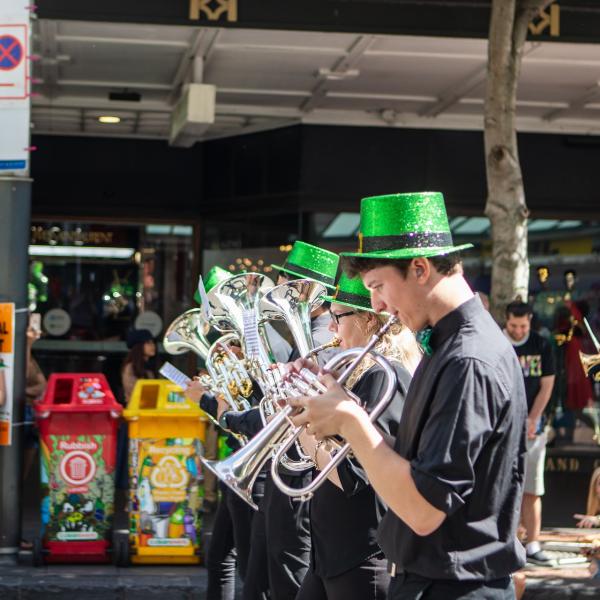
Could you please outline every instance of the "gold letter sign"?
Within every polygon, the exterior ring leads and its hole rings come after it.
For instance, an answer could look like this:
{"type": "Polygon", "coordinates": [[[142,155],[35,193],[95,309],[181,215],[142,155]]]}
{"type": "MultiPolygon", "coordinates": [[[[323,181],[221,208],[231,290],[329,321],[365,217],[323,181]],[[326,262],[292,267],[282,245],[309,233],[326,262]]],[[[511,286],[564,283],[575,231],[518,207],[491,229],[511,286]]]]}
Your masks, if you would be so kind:
{"type": "Polygon", "coordinates": [[[529,25],[529,30],[532,35],[539,35],[543,33],[548,29],[551,37],[558,37],[560,34],[560,8],[557,4],[553,4],[546,10],[541,10],[539,14],[539,19],[536,24],[532,21],[529,25]]]}
{"type": "Polygon", "coordinates": [[[210,21],[218,21],[224,13],[228,21],[233,22],[237,21],[237,0],[190,0],[190,9],[189,18],[192,20],[200,20],[204,17],[210,21]]]}

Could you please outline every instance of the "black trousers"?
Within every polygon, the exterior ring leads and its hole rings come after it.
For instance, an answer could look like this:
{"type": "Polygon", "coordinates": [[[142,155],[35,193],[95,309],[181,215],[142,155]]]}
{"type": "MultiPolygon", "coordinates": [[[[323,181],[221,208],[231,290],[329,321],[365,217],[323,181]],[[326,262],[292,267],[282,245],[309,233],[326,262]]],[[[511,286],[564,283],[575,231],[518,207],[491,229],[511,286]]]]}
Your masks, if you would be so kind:
{"type": "MultiPolygon", "coordinates": [[[[280,492],[268,474],[265,484],[265,493],[252,531],[252,545],[247,578],[244,585],[244,600],[261,600],[265,597],[266,589],[260,582],[264,580],[265,566],[268,574],[268,588],[271,600],[294,600],[308,569],[310,557],[310,536],[308,507],[306,503],[295,501],[280,492]]],[[[298,476],[282,476],[286,484],[296,488],[303,487],[312,479],[311,472],[298,476]]]]}
{"type": "Polygon", "coordinates": [[[392,578],[388,594],[388,600],[514,600],[515,596],[514,585],[511,576],[487,582],[467,581],[431,580],[414,575],[402,573],[392,578]]]}
{"type": "MultiPolygon", "coordinates": [[[[233,600],[235,593],[235,572],[236,568],[241,579],[246,580],[250,551],[252,523],[255,511],[243,500],[239,497],[226,486],[221,484],[221,500],[218,506],[210,542],[206,558],[206,565],[208,573],[208,589],[207,596],[208,600],[233,600]]],[[[267,585],[266,576],[263,585],[267,585]]]]}
{"type": "Polygon", "coordinates": [[[373,558],[335,577],[325,578],[317,574],[311,569],[307,574],[303,581],[296,600],[386,600],[390,578],[387,569],[387,560],[380,558],[373,558]]]}
{"type": "Polygon", "coordinates": [[[236,552],[234,546],[233,524],[225,498],[227,492],[223,491],[223,495],[218,505],[209,546],[206,555],[205,564],[208,573],[207,600],[235,600],[235,584],[236,552]]]}

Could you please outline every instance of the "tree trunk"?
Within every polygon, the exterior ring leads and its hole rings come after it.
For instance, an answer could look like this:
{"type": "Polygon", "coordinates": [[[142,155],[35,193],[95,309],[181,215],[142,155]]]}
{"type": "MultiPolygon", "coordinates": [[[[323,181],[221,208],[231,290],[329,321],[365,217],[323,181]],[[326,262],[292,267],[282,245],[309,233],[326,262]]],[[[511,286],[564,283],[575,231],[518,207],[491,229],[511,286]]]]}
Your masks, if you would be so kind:
{"type": "Polygon", "coordinates": [[[529,23],[554,0],[492,0],[488,50],[488,61],[485,106],[484,135],[488,192],[485,213],[491,222],[493,252],[492,263],[491,312],[497,320],[503,321],[505,305],[519,296],[527,302],[529,275],[529,266],[527,248],[527,222],[528,214],[518,153],[515,119],[517,88],[523,51],[529,23]]]}

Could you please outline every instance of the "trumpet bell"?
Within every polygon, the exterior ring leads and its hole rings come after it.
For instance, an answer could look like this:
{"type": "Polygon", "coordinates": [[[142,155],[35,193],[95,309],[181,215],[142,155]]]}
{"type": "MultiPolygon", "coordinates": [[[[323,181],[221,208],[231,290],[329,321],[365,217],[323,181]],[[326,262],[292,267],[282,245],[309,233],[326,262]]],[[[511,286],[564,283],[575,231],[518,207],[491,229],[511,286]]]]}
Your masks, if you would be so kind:
{"type": "Polygon", "coordinates": [[[204,318],[200,308],[195,308],[187,311],[178,316],[169,326],[166,331],[163,340],[163,345],[166,352],[173,355],[182,354],[186,352],[192,351],[204,359],[207,357],[210,345],[206,337],[210,330],[210,325],[204,318]]]}
{"type": "Polygon", "coordinates": [[[225,484],[243,500],[249,504],[254,510],[258,510],[258,507],[254,501],[251,494],[252,486],[244,486],[244,482],[239,481],[239,476],[233,469],[231,464],[227,464],[227,460],[220,461],[214,460],[208,460],[201,458],[202,465],[211,472],[216,477],[225,484]]]}
{"type": "Polygon", "coordinates": [[[283,319],[291,332],[301,357],[307,356],[314,348],[311,325],[311,313],[323,303],[323,297],[326,293],[325,285],[310,279],[297,279],[274,287],[267,291],[260,305],[261,317],[265,319],[283,319]]]}
{"type": "Polygon", "coordinates": [[[596,354],[586,354],[582,352],[579,352],[581,363],[586,376],[592,376],[595,381],[600,382],[600,353],[596,354]]]}

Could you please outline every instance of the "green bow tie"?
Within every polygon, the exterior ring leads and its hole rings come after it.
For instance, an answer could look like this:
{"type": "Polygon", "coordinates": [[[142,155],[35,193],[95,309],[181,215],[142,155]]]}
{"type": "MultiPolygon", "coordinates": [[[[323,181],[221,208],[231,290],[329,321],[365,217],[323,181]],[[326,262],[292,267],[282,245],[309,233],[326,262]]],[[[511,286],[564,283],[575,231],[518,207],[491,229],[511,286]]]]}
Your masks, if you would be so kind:
{"type": "Polygon", "coordinates": [[[422,330],[417,333],[416,337],[417,341],[420,345],[423,351],[427,356],[431,356],[433,352],[430,344],[430,340],[432,332],[432,327],[428,327],[422,330]]]}

